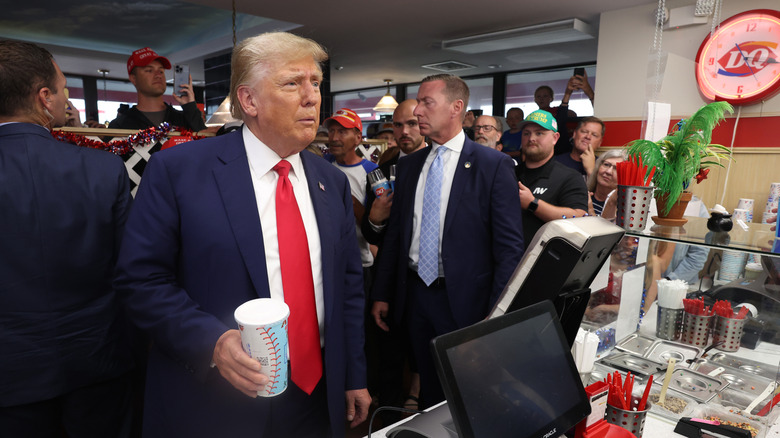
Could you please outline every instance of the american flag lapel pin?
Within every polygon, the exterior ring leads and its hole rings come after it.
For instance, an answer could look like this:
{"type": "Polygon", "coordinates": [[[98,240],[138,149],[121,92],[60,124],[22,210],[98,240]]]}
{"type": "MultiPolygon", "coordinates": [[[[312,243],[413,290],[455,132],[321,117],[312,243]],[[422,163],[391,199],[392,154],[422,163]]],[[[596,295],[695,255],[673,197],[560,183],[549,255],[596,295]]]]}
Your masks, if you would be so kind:
{"type": "Polygon", "coordinates": [[[323,183],[322,182],[318,182],[319,189],[324,192],[325,191],[325,187],[323,183]]]}

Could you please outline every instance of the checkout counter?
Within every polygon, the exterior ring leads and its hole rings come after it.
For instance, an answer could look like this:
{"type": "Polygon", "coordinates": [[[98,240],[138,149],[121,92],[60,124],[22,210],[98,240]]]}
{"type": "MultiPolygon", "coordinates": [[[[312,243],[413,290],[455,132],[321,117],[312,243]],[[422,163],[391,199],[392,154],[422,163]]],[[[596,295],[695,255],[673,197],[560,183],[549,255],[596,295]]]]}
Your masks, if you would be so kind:
{"type": "MultiPolygon", "coordinates": [[[[613,302],[614,316],[612,320],[589,320],[587,315],[581,327],[598,334],[602,343],[592,371],[580,374],[584,385],[604,379],[606,374],[618,369],[623,374],[630,369],[637,377],[637,390],[652,372],[639,363],[643,359],[662,364],[671,357],[678,359],[679,379],[670,385],[669,395],[685,401],[685,405],[676,412],[650,408],[643,432],[643,438],[673,438],[676,422],[683,417],[716,417],[751,429],[755,438],[780,437],[780,408],[774,408],[764,417],[754,415],[780,392],[777,387],[780,353],[780,253],[769,225],[751,223],[748,229],[735,229],[727,236],[714,236],[706,227],[706,218],[692,218],[682,227],[648,226],[644,231],[628,233],[614,250],[611,261],[587,282],[596,294],[608,293],[617,299],[613,302]],[[702,298],[709,306],[717,300],[727,300],[735,306],[745,303],[752,305],[757,314],[748,316],[755,338],[734,352],[712,350],[692,364],[686,364],[685,360],[701,354],[703,349],[679,342],[656,339],[655,334],[656,304],[651,305],[644,316],[639,310],[644,304],[642,295],[651,276],[646,276],[647,260],[652,259],[653,242],[700,245],[710,248],[712,258],[724,250],[742,252],[762,263],[763,272],[749,279],[742,277],[732,281],[721,280],[716,273],[712,286],[702,290],[695,286],[689,293],[688,298],[702,298]],[[742,412],[757,398],[757,406],[749,412],[742,412]]],[[[373,437],[393,436],[392,430],[416,417],[411,417],[373,433],[373,437]]],[[[656,370],[651,394],[659,390],[664,372],[656,370]]],[[[534,241],[529,250],[540,243],[534,241]]]]}

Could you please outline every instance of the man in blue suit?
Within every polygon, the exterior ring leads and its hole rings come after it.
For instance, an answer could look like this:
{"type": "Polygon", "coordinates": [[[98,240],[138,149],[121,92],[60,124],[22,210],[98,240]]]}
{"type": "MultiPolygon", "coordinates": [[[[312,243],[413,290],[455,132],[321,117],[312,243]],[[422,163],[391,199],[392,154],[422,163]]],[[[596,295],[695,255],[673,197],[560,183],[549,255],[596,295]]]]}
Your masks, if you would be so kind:
{"type": "Polygon", "coordinates": [[[461,126],[470,94],[466,83],[456,76],[444,74],[425,78],[420,87],[414,112],[418,120],[421,133],[434,141],[432,145],[399,160],[393,203],[385,237],[379,255],[374,289],[372,313],[379,327],[386,327],[384,320],[389,317],[405,322],[412,340],[412,350],[418,365],[421,381],[421,405],[426,408],[444,398],[430,354],[429,341],[436,336],[473,324],[486,317],[524,253],[520,201],[511,158],[499,152],[482,146],[466,138],[461,126]]]}
{"type": "Polygon", "coordinates": [[[233,115],[246,122],[242,129],[220,137],[195,142],[156,153],[146,169],[127,227],[115,283],[134,321],[152,336],[145,400],[144,427],[145,437],[212,437],[216,436],[291,437],[344,436],[345,419],[355,425],[366,419],[369,402],[363,346],[363,308],[362,269],[357,247],[350,187],[346,177],[326,161],[303,150],[316,136],[320,106],[321,63],[328,57],[316,42],[287,33],[269,33],[250,38],[235,47],[232,57],[231,99],[233,115]],[[255,398],[269,378],[259,372],[260,364],[244,353],[232,314],[241,303],[258,298],[284,299],[291,307],[289,324],[292,377],[285,392],[270,398],[255,398]],[[308,363],[293,353],[301,338],[293,333],[305,323],[288,299],[300,291],[291,287],[285,266],[288,244],[283,239],[288,222],[277,217],[292,194],[304,229],[299,230],[308,254],[293,274],[311,279],[313,291],[307,292],[314,318],[316,358],[308,363]],[[311,387],[296,379],[297,367],[317,368],[311,387]],[[293,193],[280,197],[279,193],[291,184],[293,193]]]}
{"type": "Polygon", "coordinates": [[[0,41],[0,434],[4,437],[57,437],[65,433],[71,437],[125,437],[131,412],[129,371],[133,365],[120,314],[121,309],[111,285],[112,276],[123,228],[130,206],[129,180],[121,159],[110,153],[56,141],[48,129],[65,124],[67,101],[64,76],[48,51],[33,44],[14,41],[0,41]]]}

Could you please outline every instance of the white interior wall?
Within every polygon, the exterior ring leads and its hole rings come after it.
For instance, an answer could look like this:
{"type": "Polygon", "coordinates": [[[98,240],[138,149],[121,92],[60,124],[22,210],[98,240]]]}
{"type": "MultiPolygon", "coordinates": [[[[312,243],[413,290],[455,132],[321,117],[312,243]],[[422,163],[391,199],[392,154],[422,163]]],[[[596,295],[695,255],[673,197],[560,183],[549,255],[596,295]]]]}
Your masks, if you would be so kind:
{"type": "MultiPolygon", "coordinates": [[[[644,110],[656,81],[649,76],[655,71],[655,56],[651,57],[650,52],[654,36],[654,12],[656,3],[642,6],[607,12],[601,14],[597,63],[595,111],[596,116],[609,120],[639,120],[645,118],[644,110]]],[[[662,71],[663,80],[659,94],[659,101],[671,104],[672,117],[683,117],[691,114],[707,102],[700,94],[695,80],[695,56],[702,42],[711,29],[711,19],[705,24],[693,25],[676,29],[664,30],[662,39],[664,55],[662,71]]],[[[722,20],[741,12],[754,9],[780,9],[779,0],[723,0],[722,20]]],[[[780,116],[780,93],[767,101],[743,107],[741,116],[780,116]]],[[[667,0],[666,4],[669,9],[693,5],[693,1],[667,0]]]]}

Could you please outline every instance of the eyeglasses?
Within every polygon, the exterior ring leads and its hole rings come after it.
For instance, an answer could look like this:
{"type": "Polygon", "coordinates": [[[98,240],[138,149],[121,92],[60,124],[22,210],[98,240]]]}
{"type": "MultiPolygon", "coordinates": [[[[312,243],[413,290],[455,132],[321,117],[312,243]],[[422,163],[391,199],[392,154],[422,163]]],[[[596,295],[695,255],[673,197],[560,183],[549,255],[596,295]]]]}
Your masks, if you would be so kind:
{"type": "Polygon", "coordinates": [[[493,126],[489,125],[476,125],[472,127],[476,133],[477,132],[481,130],[483,130],[486,132],[491,132],[494,130],[499,130],[493,126]]]}
{"type": "Polygon", "coordinates": [[[616,169],[616,164],[606,161],[603,161],[600,166],[610,170],[615,169],[616,169]]]}

